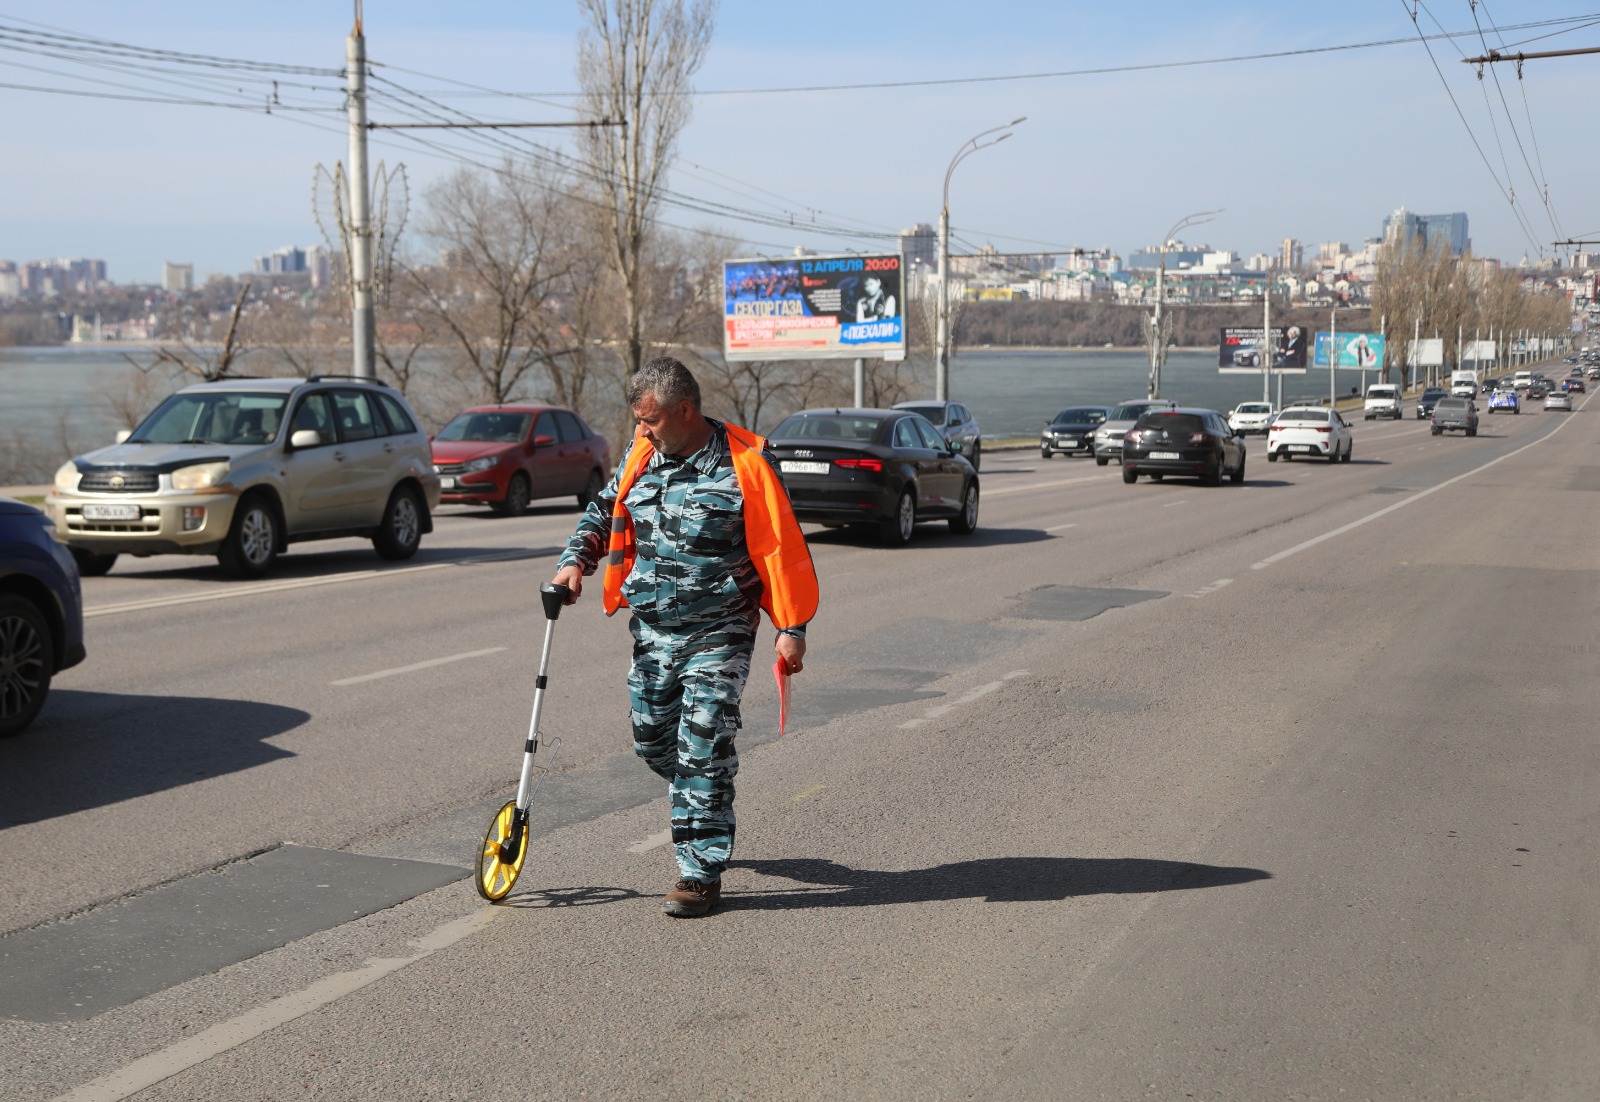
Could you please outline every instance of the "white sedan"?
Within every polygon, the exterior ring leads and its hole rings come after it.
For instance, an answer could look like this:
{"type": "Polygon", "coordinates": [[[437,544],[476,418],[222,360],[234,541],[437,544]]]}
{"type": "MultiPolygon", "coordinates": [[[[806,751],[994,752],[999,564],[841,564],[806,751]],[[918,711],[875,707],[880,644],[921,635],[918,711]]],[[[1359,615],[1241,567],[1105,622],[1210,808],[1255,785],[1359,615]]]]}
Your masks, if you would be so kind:
{"type": "Polygon", "coordinates": [[[1276,416],[1267,432],[1267,461],[1276,462],[1280,457],[1291,459],[1297,456],[1315,456],[1333,462],[1350,462],[1354,440],[1351,427],[1336,410],[1315,406],[1287,407],[1276,416]]]}
{"type": "Polygon", "coordinates": [[[1562,390],[1554,390],[1545,396],[1543,409],[1548,410],[1561,410],[1569,412],[1573,410],[1573,403],[1570,393],[1562,390]]]}

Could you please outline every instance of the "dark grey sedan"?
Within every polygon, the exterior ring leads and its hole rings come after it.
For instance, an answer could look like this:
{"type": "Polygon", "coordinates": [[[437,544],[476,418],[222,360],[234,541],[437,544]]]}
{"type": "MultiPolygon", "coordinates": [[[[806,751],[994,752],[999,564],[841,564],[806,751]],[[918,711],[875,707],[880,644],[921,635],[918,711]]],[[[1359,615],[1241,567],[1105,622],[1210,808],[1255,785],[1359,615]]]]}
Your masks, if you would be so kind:
{"type": "Polygon", "coordinates": [[[894,409],[915,411],[929,421],[939,432],[945,441],[969,460],[975,470],[980,467],[982,444],[979,426],[973,413],[961,403],[946,401],[908,401],[895,404],[894,409]]]}
{"type": "Polygon", "coordinates": [[[1133,428],[1127,432],[1122,441],[1122,467],[1124,483],[1134,483],[1142,473],[1158,481],[1168,475],[1198,477],[1204,485],[1219,485],[1224,473],[1236,484],[1244,480],[1246,456],[1244,443],[1218,411],[1206,409],[1180,407],[1172,409],[1152,410],[1141,415],[1133,428]]]}
{"type": "Polygon", "coordinates": [[[957,534],[970,534],[976,527],[979,497],[978,475],[972,464],[945,441],[934,426],[917,413],[898,409],[815,409],[793,414],[780,423],[768,437],[797,519],[833,526],[871,526],[888,546],[902,546],[910,540],[916,523],[943,518],[957,534]]]}

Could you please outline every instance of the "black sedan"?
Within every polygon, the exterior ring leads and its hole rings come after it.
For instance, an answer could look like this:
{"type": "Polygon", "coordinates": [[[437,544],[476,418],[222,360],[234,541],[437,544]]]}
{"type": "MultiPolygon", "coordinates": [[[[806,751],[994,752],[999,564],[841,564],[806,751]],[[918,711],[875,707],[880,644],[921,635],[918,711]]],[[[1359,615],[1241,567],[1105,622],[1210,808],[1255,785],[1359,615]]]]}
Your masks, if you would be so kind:
{"type": "Polygon", "coordinates": [[[931,423],[916,413],[895,409],[816,409],[797,412],[780,423],[768,437],[797,518],[830,526],[872,525],[889,547],[905,545],[919,522],[945,518],[954,532],[967,535],[976,529],[980,486],[975,468],[949,445],[931,423]]]}
{"type": "Polygon", "coordinates": [[[1418,399],[1416,407],[1416,419],[1423,419],[1432,416],[1435,407],[1441,398],[1445,397],[1449,394],[1445,389],[1437,387],[1429,387],[1424,390],[1418,399]]]}
{"type": "Polygon", "coordinates": [[[51,521],[39,510],[9,498],[0,497],[0,738],[18,734],[35,718],[45,702],[54,674],[79,663],[84,659],[82,598],[79,572],[69,551],[53,537],[51,521]]]}
{"type": "Polygon", "coordinates": [[[1142,414],[1133,428],[1124,436],[1122,470],[1124,483],[1134,483],[1142,473],[1157,481],[1167,475],[1197,476],[1204,485],[1218,485],[1225,472],[1235,484],[1244,481],[1246,450],[1242,438],[1236,435],[1219,412],[1207,409],[1181,407],[1155,410],[1142,414]]]}
{"type": "Polygon", "coordinates": [[[1093,456],[1093,436],[1095,428],[1107,420],[1111,406],[1078,406],[1061,410],[1041,432],[1040,445],[1041,458],[1049,459],[1055,454],[1093,456]]]}

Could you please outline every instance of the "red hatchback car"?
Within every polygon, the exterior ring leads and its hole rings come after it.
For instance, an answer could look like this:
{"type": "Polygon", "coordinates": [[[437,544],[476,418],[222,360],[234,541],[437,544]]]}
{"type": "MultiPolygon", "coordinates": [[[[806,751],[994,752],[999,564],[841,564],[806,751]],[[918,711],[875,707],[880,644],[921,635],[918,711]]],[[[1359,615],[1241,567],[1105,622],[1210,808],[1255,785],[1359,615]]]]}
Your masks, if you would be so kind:
{"type": "Polygon", "coordinates": [[[432,462],[441,479],[441,504],[489,504],[499,515],[521,516],[533,499],[573,495],[582,508],[603,488],[612,469],[609,443],[569,409],[539,405],[518,404],[474,407],[457,414],[432,440],[432,462]]]}

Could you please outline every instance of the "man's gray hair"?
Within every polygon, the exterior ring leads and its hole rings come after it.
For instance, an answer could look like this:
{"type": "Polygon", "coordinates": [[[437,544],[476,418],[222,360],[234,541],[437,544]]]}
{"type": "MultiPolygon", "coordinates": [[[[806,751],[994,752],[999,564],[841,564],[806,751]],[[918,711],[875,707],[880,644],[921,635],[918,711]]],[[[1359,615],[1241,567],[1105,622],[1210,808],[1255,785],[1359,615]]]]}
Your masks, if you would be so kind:
{"type": "Polygon", "coordinates": [[[658,404],[665,409],[673,408],[686,399],[699,411],[701,404],[701,395],[698,383],[687,367],[673,357],[659,356],[646,362],[624,385],[624,398],[630,408],[636,406],[647,396],[653,396],[658,404]]]}

